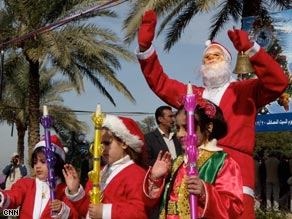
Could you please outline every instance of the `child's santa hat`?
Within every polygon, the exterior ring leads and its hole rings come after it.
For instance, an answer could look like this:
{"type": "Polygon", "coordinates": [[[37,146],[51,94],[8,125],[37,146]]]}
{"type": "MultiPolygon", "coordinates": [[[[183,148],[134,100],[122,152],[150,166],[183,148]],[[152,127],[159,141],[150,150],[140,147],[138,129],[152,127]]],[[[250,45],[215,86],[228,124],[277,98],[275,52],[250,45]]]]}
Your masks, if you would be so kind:
{"type": "Polygon", "coordinates": [[[144,135],[135,121],[129,118],[124,117],[120,117],[112,115],[105,115],[104,121],[102,126],[107,128],[136,152],[140,153],[142,152],[142,148],[144,145],[144,135]]]}
{"type": "Polygon", "coordinates": [[[231,62],[232,58],[232,56],[228,49],[221,44],[217,42],[212,42],[209,40],[208,39],[205,43],[206,48],[205,49],[203,54],[207,53],[206,52],[209,48],[209,47],[213,46],[217,46],[222,49],[226,57],[227,61],[231,62]]]}
{"type": "MultiPolygon", "coordinates": [[[[57,154],[61,157],[64,162],[65,160],[65,155],[68,151],[68,148],[64,147],[63,146],[61,142],[56,135],[52,135],[51,137],[51,141],[52,151],[57,154]]],[[[36,144],[33,150],[40,147],[46,147],[46,145],[45,138],[44,138],[36,144]]]]}

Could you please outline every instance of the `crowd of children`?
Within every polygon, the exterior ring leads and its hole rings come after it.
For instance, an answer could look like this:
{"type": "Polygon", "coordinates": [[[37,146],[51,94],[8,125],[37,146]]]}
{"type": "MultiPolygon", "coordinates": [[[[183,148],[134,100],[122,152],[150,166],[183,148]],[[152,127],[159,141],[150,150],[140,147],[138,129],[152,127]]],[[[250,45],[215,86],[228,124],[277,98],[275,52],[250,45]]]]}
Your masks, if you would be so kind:
{"type": "MultiPolygon", "coordinates": [[[[194,118],[198,146],[200,151],[197,164],[199,172],[198,176],[187,177],[186,171],[188,157],[184,154],[173,161],[169,152],[162,154],[162,150],[152,168],[145,165],[147,157],[145,147],[144,136],[136,122],[130,118],[108,115],[104,116],[101,132],[101,144],[103,148],[102,156],[105,164],[101,169],[99,187],[102,193],[99,204],[92,204],[89,193],[93,186],[89,179],[84,189],[81,184],[77,171],[71,164],[65,164],[65,154],[60,141],[54,134],[51,138],[51,142],[56,160],[54,167],[55,183],[56,183],[54,200],[50,200],[50,185],[48,181],[49,168],[47,167],[45,140],[41,140],[34,148],[31,159],[31,166],[35,173],[35,178],[23,178],[19,180],[8,190],[0,190],[0,210],[20,208],[20,219],[77,218],[132,218],[147,219],[151,208],[160,208],[160,218],[190,218],[190,206],[188,200],[189,194],[197,195],[199,201],[197,208],[200,218],[237,218],[243,210],[242,180],[239,165],[220,148],[216,146],[216,141],[225,136],[227,132],[227,127],[221,109],[207,100],[201,105],[197,105],[194,118]]],[[[176,114],[177,136],[184,152],[186,148],[186,113],[182,107],[176,114]]]]}

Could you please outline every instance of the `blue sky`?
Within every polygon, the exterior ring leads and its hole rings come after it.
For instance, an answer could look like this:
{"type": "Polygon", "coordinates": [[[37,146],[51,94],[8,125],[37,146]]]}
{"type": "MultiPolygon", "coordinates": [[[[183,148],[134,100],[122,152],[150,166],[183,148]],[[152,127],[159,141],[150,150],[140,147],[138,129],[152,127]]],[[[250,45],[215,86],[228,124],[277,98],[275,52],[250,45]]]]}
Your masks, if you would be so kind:
{"type": "MultiPolygon", "coordinates": [[[[63,104],[75,110],[91,111],[94,112],[96,108],[97,103],[100,103],[103,112],[122,112],[122,115],[130,116],[136,120],[141,120],[146,116],[152,115],[157,107],[164,104],[159,98],[155,96],[148,86],[142,74],[138,63],[128,63],[121,61],[122,69],[117,74],[118,79],[121,80],[133,95],[136,100],[136,104],[134,105],[122,95],[117,92],[112,86],[108,88],[114,99],[117,106],[115,107],[99,93],[99,91],[87,82],[85,82],[85,93],[77,96],[76,93],[69,93],[63,96],[65,101],[63,104]],[[145,115],[132,115],[124,114],[124,112],[143,112],[148,113],[145,115]]],[[[163,52],[163,35],[156,39],[153,44],[156,48],[165,71],[170,77],[186,83],[190,82],[198,85],[202,84],[201,79],[197,72],[197,70],[201,64],[203,50],[205,41],[208,39],[210,22],[211,15],[197,16],[190,24],[184,33],[181,40],[173,47],[169,53],[163,52]]],[[[6,125],[0,125],[1,138],[0,149],[0,171],[9,162],[10,156],[16,149],[17,136],[15,128],[13,137],[10,137],[11,127],[6,125]]],[[[227,35],[227,30],[235,26],[239,28],[240,24],[229,22],[226,28],[214,39],[226,46],[231,52],[233,59],[233,67],[236,59],[236,52],[227,35]]],[[[112,28],[117,33],[121,33],[122,19],[99,19],[93,20],[99,25],[112,28]]],[[[90,140],[93,138],[93,125],[91,119],[90,114],[77,115],[80,120],[87,122],[92,131],[85,137],[90,140]]],[[[137,45],[137,39],[129,47],[130,51],[134,51],[137,45]]],[[[275,106],[272,111],[285,112],[282,108],[275,106]]],[[[25,154],[27,154],[27,147],[25,144],[25,154]]],[[[41,134],[43,134],[43,130],[41,127],[41,134]]],[[[121,13],[121,17],[126,16],[121,13]]]]}

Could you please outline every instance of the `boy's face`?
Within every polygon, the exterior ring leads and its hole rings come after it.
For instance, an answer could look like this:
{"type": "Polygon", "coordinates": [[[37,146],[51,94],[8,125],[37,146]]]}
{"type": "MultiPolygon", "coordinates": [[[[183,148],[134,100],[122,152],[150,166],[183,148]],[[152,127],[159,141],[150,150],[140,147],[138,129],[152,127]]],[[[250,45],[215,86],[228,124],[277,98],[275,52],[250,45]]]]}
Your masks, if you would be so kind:
{"type": "Polygon", "coordinates": [[[43,181],[47,180],[48,174],[48,169],[47,167],[45,154],[41,152],[36,155],[36,157],[33,162],[34,162],[34,166],[33,167],[35,174],[37,178],[43,181]]]}
{"type": "Polygon", "coordinates": [[[105,129],[103,129],[101,135],[101,143],[102,143],[104,148],[103,155],[102,155],[106,163],[112,164],[113,163],[117,161],[126,156],[126,154],[125,150],[127,147],[127,145],[116,138],[114,136],[111,132],[105,129]]]}

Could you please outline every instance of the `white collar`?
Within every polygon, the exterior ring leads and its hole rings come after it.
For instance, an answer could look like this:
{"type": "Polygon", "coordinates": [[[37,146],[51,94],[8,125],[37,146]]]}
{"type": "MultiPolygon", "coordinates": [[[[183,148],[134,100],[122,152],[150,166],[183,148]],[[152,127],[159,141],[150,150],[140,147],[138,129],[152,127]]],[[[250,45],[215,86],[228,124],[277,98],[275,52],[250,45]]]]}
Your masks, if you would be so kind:
{"type": "Polygon", "coordinates": [[[47,181],[43,181],[36,177],[35,179],[36,183],[36,188],[34,202],[33,215],[33,219],[39,219],[46,206],[50,198],[50,189],[47,181]],[[43,197],[44,194],[44,199],[43,197]]]}
{"type": "Polygon", "coordinates": [[[124,156],[126,157],[121,158],[121,159],[116,161],[113,163],[109,165],[108,166],[112,167],[127,163],[130,161],[131,161],[131,159],[129,155],[124,156]]]}
{"type": "Polygon", "coordinates": [[[207,142],[207,144],[204,144],[198,147],[200,149],[202,149],[208,151],[214,152],[219,151],[223,151],[223,149],[218,147],[217,146],[217,140],[215,139],[210,140],[212,141],[207,142]]]}
{"type": "MultiPolygon", "coordinates": [[[[158,127],[159,128],[157,128],[163,137],[166,137],[164,132],[158,127]]],[[[169,132],[169,139],[171,139],[173,137],[174,133],[175,132],[170,131],[172,132],[169,132]]]]}
{"type": "Polygon", "coordinates": [[[134,163],[133,159],[132,161],[129,155],[126,155],[126,156],[119,160],[111,164],[107,164],[101,172],[100,179],[100,187],[102,191],[103,191],[112,179],[122,170],[128,166],[134,163]]]}

